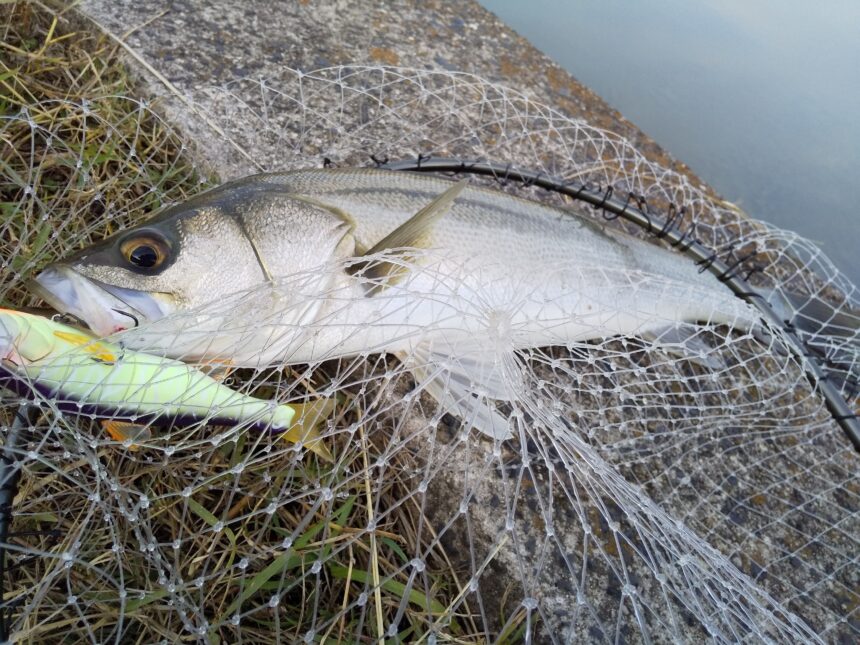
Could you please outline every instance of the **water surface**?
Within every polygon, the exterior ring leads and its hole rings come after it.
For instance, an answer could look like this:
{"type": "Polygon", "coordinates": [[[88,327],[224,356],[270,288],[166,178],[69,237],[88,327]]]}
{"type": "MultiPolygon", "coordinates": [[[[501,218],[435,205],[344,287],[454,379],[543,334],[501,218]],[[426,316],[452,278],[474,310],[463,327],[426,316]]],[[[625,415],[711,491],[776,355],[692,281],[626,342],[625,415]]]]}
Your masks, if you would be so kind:
{"type": "Polygon", "coordinates": [[[860,285],[860,3],[855,0],[824,0],[818,4],[793,0],[648,0],[480,0],[488,8],[596,92],[731,201],[738,203],[754,217],[793,230],[817,242],[843,272],[860,285]]]}

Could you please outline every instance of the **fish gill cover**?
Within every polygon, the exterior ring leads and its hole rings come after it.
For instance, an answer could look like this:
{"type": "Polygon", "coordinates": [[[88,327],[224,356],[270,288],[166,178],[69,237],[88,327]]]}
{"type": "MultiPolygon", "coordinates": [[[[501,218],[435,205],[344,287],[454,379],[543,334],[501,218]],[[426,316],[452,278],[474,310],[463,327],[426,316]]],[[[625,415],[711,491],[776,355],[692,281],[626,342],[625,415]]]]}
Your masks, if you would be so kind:
{"type": "MultiPolygon", "coordinates": [[[[145,102],[126,96],[6,104],[0,121],[2,196],[0,297],[4,306],[34,305],[23,281],[41,267],[209,186],[185,160],[189,148],[214,145],[259,170],[368,166],[419,155],[497,161],[648,204],[747,277],[797,329],[809,307],[830,306],[826,322],[803,332],[810,356],[798,355],[780,328],[760,320],[733,327],[722,322],[667,323],[659,334],[599,337],[536,347],[514,346],[512,330],[499,322],[530,299],[535,276],[515,276],[503,305],[494,294],[475,292],[458,303],[476,338],[487,338],[493,373],[460,407],[439,404],[438,384],[459,392],[462,373],[475,374],[468,352],[450,352],[441,364],[418,348],[393,355],[370,346],[353,357],[234,370],[224,383],[244,393],[283,404],[333,399],[336,410],[319,430],[333,462],[252,426],[148,420],[148,433],[119,442],[103,431],[95,414],[78,415],[34,386],[29,406],[16,394],[3,394],[6,458],[20,475],[5,552],[4,623],[17,642],[159,642],[483,642],[850,641],[858,637],[858,537],[860,533],[859,458],[806,374],[806,361],[825,358],[848,405],[857,410],[857,291],[810,242],[750,218],[674,172],[650,162],[620,136],[565,117],[515,92],[471,75],[434,71],[355,66],[286,73],[276,81],[245,80],[204,90],[211,106],[179,134],[145,102]],[[479,409],[491,409],[508,423],[512,437],[495,441],[473,427],[479,409]],[[262,138],[277,142],[278,159],[260,158],[252,144],[262,138]]],[[[326,317],[298,326],[272,313],[273,300],[298,312],[347,298],[342,293],[314,291],[318,272],[290,275],[148,327],[163,348],[192,328],[205,335],[229,329],[238,344],[325,331],[326,317]]],[[[626,225],[581,203],[501,176],[468,180],[563,208],[615,229],[626,225]]],[[[592,264],[579,266],[583,279],[621,282],[628,294],[647,285],[651,299],[677,301],[680,285],[667,276],[622,274],[592,264]]],[[[433,271],[435,248],[389,259],[415,271],[433,271]]],[[[405,281],[391,285],[373,298],[429,298],[405,281]]],[[[611,290],[601,305],[623,316],[625,303],[611,290]]],[[[438,282],[456,285],[463,275],[447,265],[438,282]]],[[[556,266],[535,266],[533,274],[550,281],[556,266]]],[[[507,231],[487,231],[487,245],[507,231]]]]}

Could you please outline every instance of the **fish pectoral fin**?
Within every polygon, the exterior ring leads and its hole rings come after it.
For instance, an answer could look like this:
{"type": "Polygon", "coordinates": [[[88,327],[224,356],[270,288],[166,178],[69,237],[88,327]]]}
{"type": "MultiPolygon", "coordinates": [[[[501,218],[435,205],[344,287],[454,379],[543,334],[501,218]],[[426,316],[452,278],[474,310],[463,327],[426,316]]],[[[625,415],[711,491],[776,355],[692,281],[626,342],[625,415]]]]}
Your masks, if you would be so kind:
{"type": "MultiPolygon", "coordinates": [[[[462,191],[468,185],[465,179],[454,184],[440,195],[364,253],[362,257],[371,256],[394,249],[413,248],[427,248],[430,240],[429,232],[441,216],[445,214],[462,191]]],[[[401,263],[383,260],[375,260],[371,258],[366,261],[359,261],[352,265],[351,270],[352,275],[359,275],[369,280],[368,295],[373,295],[401,281],[408,271],[401,263]]]]}
{"type": "Polygon", "coordinates": [[[513,400],[507,373],[512,369],[519,370],[512,360],[509,365],[505,365],[507,358],[492,351],[456,352],[438,352],[426,347],[420,347],[410,355],[400,357],[413,373],[421,388],[435,399],[445,411],[459,418],[467,425],[495,440],[503,441],[513,438],[510,422],[497,409],[496,402],[509,402],[513,400]]]}
{"type": "Polygon", "coordinates": [[[279,437],[294,444],[300,442],[310,450],[328,462],[334,462],[334,458],[320,436],[319,427],[333,414],[336,403],[335,399],[322,398],[303,404],[287,404],[296,411],[290,428],[279,437]]]}
{"type": "Polygon", "coordinates": [[[370,255],[394,248],[422,246],[422,240],[440,217],[445,214],[456,199],[467,185],[467,181],[464,179],[454,184],[408,220],[391,232],[367,251],[364,255],[370,255]]]}
{"type": "Polygon", "coordinates": [[[139,450],[140,446],[135,444],[134,440],[144,439],[149,439],[151,435],[148,427],[144,425],[128,422],[112,420],[102,420],[101,424],[104,430],[116,441],[122,443],[131,440],[132,442],[129,447],[130,450],[135,451],[139,450]]]}

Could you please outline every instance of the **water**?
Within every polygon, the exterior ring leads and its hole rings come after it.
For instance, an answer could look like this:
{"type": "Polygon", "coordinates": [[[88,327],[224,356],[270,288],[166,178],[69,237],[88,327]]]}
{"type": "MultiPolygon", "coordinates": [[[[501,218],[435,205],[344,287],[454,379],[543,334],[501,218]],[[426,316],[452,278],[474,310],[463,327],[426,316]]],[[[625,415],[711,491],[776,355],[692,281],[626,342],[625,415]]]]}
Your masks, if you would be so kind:
{"type": "Polygon", "coordinates": [[[855,0],[823,0],[820,4],[797,0],[651,0],[647,3],[632,0],[480,0],[489,9],[596,92],[721,193],[755,217],[795,231],[815,241],[855,284],[860,284],[860,44],[860,3],[855,0]]]}

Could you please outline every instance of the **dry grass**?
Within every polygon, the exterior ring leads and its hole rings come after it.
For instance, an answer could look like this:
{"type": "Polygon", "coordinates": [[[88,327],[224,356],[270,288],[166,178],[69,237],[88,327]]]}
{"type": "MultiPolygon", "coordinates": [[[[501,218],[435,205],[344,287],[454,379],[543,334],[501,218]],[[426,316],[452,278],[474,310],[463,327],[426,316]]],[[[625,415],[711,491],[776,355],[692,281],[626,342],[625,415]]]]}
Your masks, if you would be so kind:
{"type": "Polygon", "coordinates": [[[185,157],[182,141],[157,116],[131,95],[129,78],[117,55],[117,46],[107,38],[80,30],[72,17],[25,3],[0,6],[0,210],[0,256],[3,270],[13,272],[12,279],[4,279],[2,305],[21,304],[26,298],[20,279],[45,263],[139,220],[168,202],[177,201],[198,190],[201,180],[193,164],[185,157]]]}
{"type": "MultiPolygon", "coordinates": [[[[193,594],[210,627],[203,632],[211,642],[290,642],[302,638],[310,625],[328,625],[315,642],[380,641],[387,626],[399,618],[395,641],[416,641],[435,626],[460,643],[482,640],[472,607],[456,602],[466,591],[470,574],[448,559],[414,492],[421,466],[411,450],[390,451],[397,420],[337,441],[337,465],[319,464],[286,448],[266,449],[266,441],[247,437],[217,445],[204,441],[219,429],[202,427],[165,434],[136,454],[107,441],[95,423],[44,415],[36,419],[26,448],[39,456],[26,461],[14,505],[16,533],[11,558],[15,563],[3,586],[18,642],[191,640],[165,582],[166,571],[178,578],[170,583],[193,594]],[[174,561],[159,568],[148,547],[163,548],[178,539],[174,561]],[[310,485],[338,491],[326,501],[299,493],[310,485]],[[410,554],[425,553],[426,573],[415,579],[410,554]],[[385,481],[371,483],[379,457],[388,459],[385,481]],[[276,606],[267,605],[274,593],[281,599],[276,606]],[[230,622],[241,613],[241,627],[230,622]]],[[[148,107],[135,98],[114,42],[85,30],[68,15],[39,5],[20,3],[0,6],[0,256],[2,263],[0,306],[33,305],[22,284],[28,275],[45,264],[141,219],[167,203],[183,199],[205,185],[178,136],[148,107]]],[[[348,404],[334,426],[355,425],[363,399],[346,388],[348,404]]],[[[524,615],[514,616],[502,637],[516,640],[524,625],[524,615]]],[[[299,372],[252,375],[258,380],[299,379],[299,372]]],[[[307,391],[326,385],[322,371],[306,381],[307,391]]]]}

